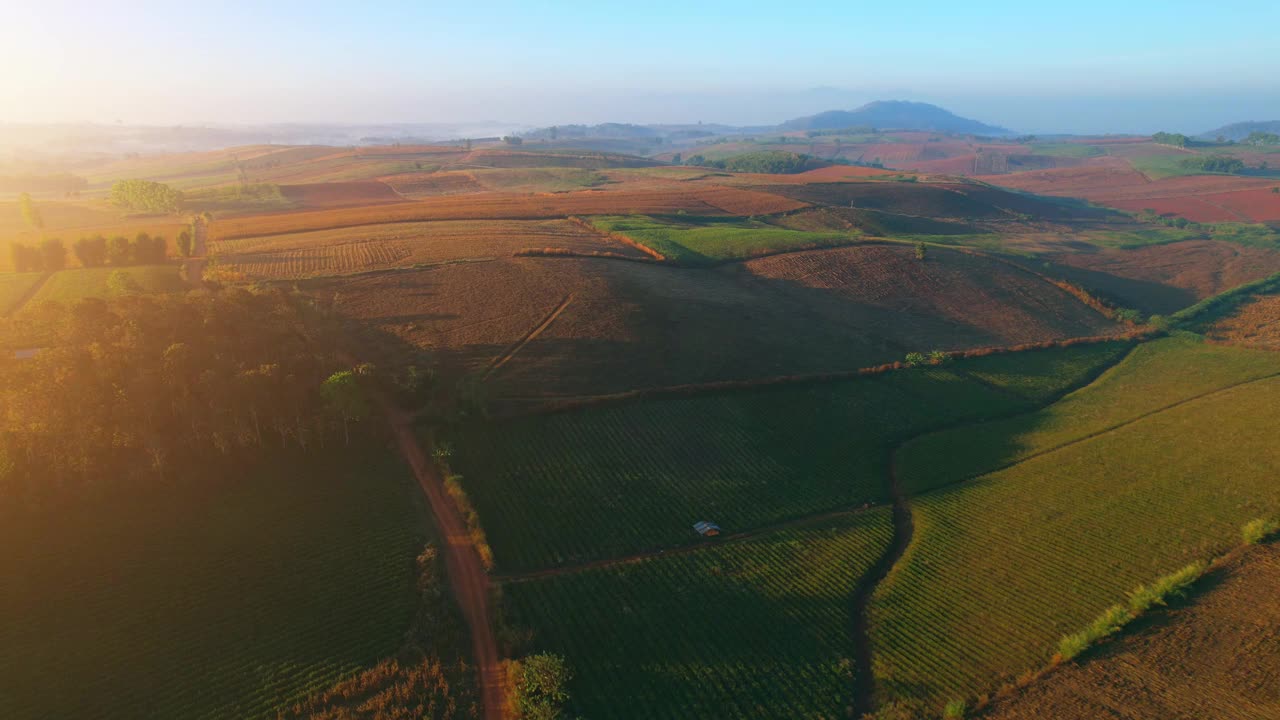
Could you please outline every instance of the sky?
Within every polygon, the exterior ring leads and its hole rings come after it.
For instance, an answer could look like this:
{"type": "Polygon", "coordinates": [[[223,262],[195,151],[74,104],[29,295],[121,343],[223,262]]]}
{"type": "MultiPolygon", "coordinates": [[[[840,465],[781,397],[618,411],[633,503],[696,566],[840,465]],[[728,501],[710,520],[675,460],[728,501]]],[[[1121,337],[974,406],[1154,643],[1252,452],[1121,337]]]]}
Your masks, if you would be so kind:
{"type": "Polygon", "coordinates": [[[703,1],[392,2],[120,0],[109,2],[43,0],[5,9],[0,31],[0,122],[80,122],[166,125],[179,124],[508,122],[516,126],[605,122],[698,122],[773,124],[800,115],[882,99],[932,101],[965,116],[1027,132],[1148,132],[1159,129],[1198,132],[1232,121],[1280,119],[1280,3],[1269,1],[960,2],[956,1],[770,3],[703,1]]]}

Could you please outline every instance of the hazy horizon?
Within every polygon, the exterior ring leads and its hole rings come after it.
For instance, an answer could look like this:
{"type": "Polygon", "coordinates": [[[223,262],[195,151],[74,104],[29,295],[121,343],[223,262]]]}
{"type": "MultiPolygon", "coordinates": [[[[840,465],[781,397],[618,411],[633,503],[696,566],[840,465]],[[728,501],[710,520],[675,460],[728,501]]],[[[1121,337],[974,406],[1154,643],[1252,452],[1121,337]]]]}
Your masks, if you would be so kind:
{"type": "Polygon", "coordinates": [[[266,9],[239,2],[182,7],[141,0],[88,10],[58,0],[15,8],[0,37],[0,61],[22,70],[0,89],[0,122],[154,125],[372,124],[439,123],[529,126],[606,122],[771,125],[793,117],[888,98],[936,103],[961,115],[1021,132],[1146,133],[1162,129],[1199,133],[1230,122],[1280,119],[1279,59],[1267,50],[1280,8],[1259,2],[1233,3],[1233,13],[1207,12],[1190,2],[1107,4],[1091,0],[1066,8],[1032,8],[1013,2],[993,2],[976,11],[938,2],[921,3],[904,16],[893,8],[825,4],[777,18],[749,13],[732,3],[631,5],[568,2],[533,9],[505,1],[486,5],[379,3],[352,11],[342,4],[285,2],[266,9]]]}

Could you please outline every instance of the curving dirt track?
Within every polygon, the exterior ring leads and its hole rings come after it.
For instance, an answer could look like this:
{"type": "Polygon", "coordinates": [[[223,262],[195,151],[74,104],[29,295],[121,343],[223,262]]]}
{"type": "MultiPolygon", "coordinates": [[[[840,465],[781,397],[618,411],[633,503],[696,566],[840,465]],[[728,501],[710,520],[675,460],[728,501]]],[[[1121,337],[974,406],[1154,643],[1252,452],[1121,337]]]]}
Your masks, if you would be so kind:
{"type": "Polygon", "coordinates": [[[489,579],[478,552],[469,538],[466,526],[455,505],[445,491],[442,480],[420,445],[413,429],[410,416],[395,408],[384,398],[377,398],[378,404],[386,416],[401,453],[412,469],[428,500],[444,543],[448,579],[458,604],[470,629],[474,661],[477,665],[485,720],[502,720],[505,716],[505,673],[492,627],[489,606],[489,579]]]}

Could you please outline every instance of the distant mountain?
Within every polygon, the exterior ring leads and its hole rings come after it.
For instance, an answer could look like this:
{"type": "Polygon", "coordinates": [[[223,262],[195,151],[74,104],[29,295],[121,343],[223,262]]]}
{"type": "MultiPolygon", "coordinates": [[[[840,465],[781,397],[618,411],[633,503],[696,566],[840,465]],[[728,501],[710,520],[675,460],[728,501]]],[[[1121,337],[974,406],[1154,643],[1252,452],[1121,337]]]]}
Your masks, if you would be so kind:
{"type": "Polygon", "coordinates": [[[1254,121],[1233,123],[1201,134],[1199,138],[1211,140],[1221,136],[1229,140],[1238,141],[1245,139],[1253,132],[1280,134],[1280,120],[1275,121],[1254,121]]]}
{"type": "Polygon", "coordinates": [[[1007,129],[958,116],[940,107],[925,103],[902,101],[876,101],[851,111],[834,110],[787,121],[781,127],[788,130],[819,130],[852,127],[873,127],[878,129],[917,130],[964,134],[993,135],[1006,135],[1012,133],[1007,129]]]}

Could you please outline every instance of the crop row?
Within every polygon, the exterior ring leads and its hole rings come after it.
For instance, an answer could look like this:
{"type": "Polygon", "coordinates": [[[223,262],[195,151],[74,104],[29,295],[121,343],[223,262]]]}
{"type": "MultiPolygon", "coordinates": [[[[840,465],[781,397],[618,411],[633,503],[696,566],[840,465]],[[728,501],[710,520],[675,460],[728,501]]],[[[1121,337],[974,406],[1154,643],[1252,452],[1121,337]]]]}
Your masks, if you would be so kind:
{"type": "Polygon", "coordinates": [[[567,565],[696,541],[691,525],[709,519],[733,533],[827,510],[886,500],[888,447],[903,438],[962,420],[981,420],[1031,407],[1004,386],[1040,394],[1072,384],[1092,368],[1110,361],[1117,349],[1112,344],[965,359],[948,368],[904,370],[833,383],[781,386],[709,395],[667,397],[469,427],[456,439],[457,455],[451,463],[477,507],[501,570],[508,571],[567,565]],[[969,372],[986,374],[985,383],[966,376],[969,372]],[[1017,358],[1026,360],[1020,373],[1017,358]]]}
{"type": "MultiPolygon", "coordinates": [[[[950,698],[983,695],[1050,658],[1060,637],[1078,630],[1137,585],[1238,544],[1241,526],[1253,518],[1274,516],[1280,508],[1280,454],[1268,425],[1257,420],[1270,414],[1280,399],[1280,379],[1269,378],[1185,403],[1074,445],[1029,460],[980,479],[915,498],[915,534],[912,546],[873,600],[871,629],[881,701],[920,699],[935,713],[950,698]]],[[[1119,406],[1138,399],[1124,395],[1111,398],[1119,406]]]]}
{"type": "Polygon", "coordinates": [[[711,716],[743,718],[833,718],[846,716],[853,703],[853,657],[850,598],[858,582],[886,548],[892,532],[888,508],[879,508],[757,538],[693,552],[505,586],[504,595],[510,618],[532,632],[535,648],[565,655],[575,676],[570,689],[574,716],[668,718],[711,716]]]}

